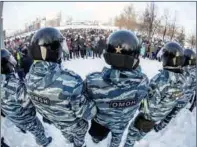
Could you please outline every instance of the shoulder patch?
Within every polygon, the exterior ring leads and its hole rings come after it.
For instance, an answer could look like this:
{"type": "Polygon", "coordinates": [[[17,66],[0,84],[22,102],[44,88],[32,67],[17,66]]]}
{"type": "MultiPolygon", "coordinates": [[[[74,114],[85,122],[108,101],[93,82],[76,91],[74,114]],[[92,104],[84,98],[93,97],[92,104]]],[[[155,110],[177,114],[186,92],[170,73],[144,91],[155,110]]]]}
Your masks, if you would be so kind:
{"type": "Polygon", "coordinates": [[[121,108],[130,107],[136,105],[138,103],[138,99],[133,99],[131,100],[117,101],[115,101],[109,102],[109,107],[112,108],[121,108]]]}
{"type": "Polygon", "coordinates": [[[46,97],[40,96],[34,93],[29,93],[30,97],[31,95],[31,100],[34,101],[35,101],[39,103],[41,103],[47,105],[51,105],[51,103],[50,99],[46,97]]]}

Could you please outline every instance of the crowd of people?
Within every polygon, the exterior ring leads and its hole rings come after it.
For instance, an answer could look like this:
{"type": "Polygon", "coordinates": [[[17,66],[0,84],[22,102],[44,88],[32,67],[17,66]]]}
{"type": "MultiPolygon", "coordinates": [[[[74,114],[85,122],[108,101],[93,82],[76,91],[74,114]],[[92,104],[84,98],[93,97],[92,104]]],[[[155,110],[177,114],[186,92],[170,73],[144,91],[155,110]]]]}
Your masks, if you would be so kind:
{"type": "MultiPolygon", "coordinates": [[[[101,58],[103,51],[106,47],[106,40],[108,36],[112,31],[111,30],[95,29],[63,29],[65,30],[61,30],[61,32],[66,38],[67,43],[69,51],[69,55],[64,54],[64,58],[68,60],[70,59],[81,58],[86,58],[90,57],[95,58],[101,58]]],[[[5,41],[5,46],[11,53],[15,53],[18,51],[22,51],[23,48],[27,48],[30,42],[33,35],[32,33],[30,36],[23,37],[19,38],[15,38],[14,40],[9,40],[5,41]]]]}
{"type": "Polygon", "coordinates": [[[80,29],[82,30],[74,29],[70,29],[62,31],[63,35],[65,36],[67,40],[67,44],[69,49],[69,53],[70,53],[67,57],[65,54],[66,59],[73,59],[81,57],[82,58],[86,58],[90,57],[94,58],[97,57],[101,58],[103,51],[106,47],[106,40],[108,36],[111,31],[106,30],[86,29],[80,29]]]}
{"type": "MultiPolygon", "coordinates": [[[[1,101],[3,114],[22,130],[31,132],[34,136],[38,145],[46,147],[53,141],[53,137],[46,137],[43,125],[37,117],[36,112],[40,113],[46,122],[52,124],[56,127],[61,130],[63,136],[76,147],[87,147],[84,139],[87,132],[91,135],[93,143],[97,144],[108,136],[109,132],[113,133],[109,147],[119,147],[125,129],[129,126],[126,142],[124,147],[133,147],[136,141],[141,139],[152,130],[159,131],[164,128],[179,111],[189,105],[190,112],[195,107],[196,99],[195,86],[196,88],[196,55],[191,49],[183,49],[177,42],[169,42],[163,45],[162,59],[161,60],[163,67],[159,73],[149,80],[145,73],[142,72],[140,65],[140,56],[142,46],[150,43],[145,41],[141,44],[136,35],[130,31],[125,30],[121,30],[113,32],[98,31],[92,30],[88,32],[72,30],[64,30],[62,33],[58,30],[54,28],[43,28],[36,32],[32,38],[30,43],[17,49],[23,55],[27,55],[27,49],[33,61],[27,71],[27,75],[19,79],[16,72],[17,65],[21,66],[19,60],[15,61],[8,49],[1,49],[1,65],[2,81],[1,86],[2,94],[1,101]],[[77,73],[61,68],[62,54],[68,59],[81,57],[85,58],[87,54],[86,48],[93,48],[97,48],[98,57],[101,51],[105,49],[103,55],[105,62],[112,66],[109,68],[104,67],[103,71],[96,71],[88,75],[84,81],[81,78],[77,73]],[[91,125],[88,132],[88,120],[91,120],[91,125]],[[95,46],[100,40],[101,48],[95,46]],[[133,119],[135,114],[139,109],[139,114],[133,119]],[[69,52],[72,53],[67,57],[69,52]],[[67,40],[63,40],[65,36],[67,40]],[[132,119],[134,120],[129,124],[132,119]]],[[[143,56],[153,59],[156,57],[149,50],[143,56]]],[[[16,59],[19,59],[20,54],[16,54],[16,59]]],[[[160,46],[158,42],[155,46],[160,46]]],[[[149,44],[147,48],[151,48],[149,44]]]]}
{"type": "Polygon", "coordinates": [[[156,60],[160,61],[160,57],[159,59],[158,54],[161,49],[164,45],[163,41],[159,39],[156,40],[156,39],[152,42],[148,42],[150,41],[144,40],[142,41],[141,54],[141,55],[143,58],[147,58],[152,60],[156,60]]]}
{"type": "MultiPolygon", "coordinates": [[[[65,60],[69,61],[72,59],[81,58],[85,59],[90,58],[94,59],[95,58],[101,58],[103,51],[106,47],[106,40],[109,35],[112,31],[111,30],[93,29],[65,29],[61,31],[61,32],[66,39],[67,46],[69,50],[69,54],[65,53],[63,55],[63,60],[65,60]]],[[[5,44],[5,48],[9,50],[15,58],[17,61],[17,70],[19,74],[19,77],[24,78],[24,77],[29,70],[30,66],[33,62],[29,55],[27,50],[28,50],[30,42],[34,34],[24,37],[18,38],[20,37],[18,37],[12,40],[8,40],[4,42],[5,44]]]]}
{"type": "MultiPolygon", "coordinates": [[[[84,59],[89,57],[96,58],[101,58],[102,53],[103,55],[103,51],[106,47],[106,43],[108,35],[113,32],[112,30],[92,29],[65,29],[60,32],[66,37],[67,43],[69,50],[69,54],[64,54],[64,60],[69,60],[77,58],[84,58],[84,59]]],[[[148,58],[154,60],[158,60],[160,61],[157,55],[161,48],[163,47],[164,43],[161,39],[156,39],[156,38],[152,41],[148,41],[145,36],[141,36],[139,35],[136,37],[138,37],[141,43],[141,53],[140,53],[143,58],[148,58]]],[[[14,54],[23,49],[27,48],[30,42],[33,35],[32,33],[30,36],[23,37],[19,38],[16,38],[12,40],[5,41],[5,46],[10,52],[14,54]]]]}
{"type": "MultiPolygon", "coordinates": [[[[69,61],[73,59],[81,58],[85,59],[90,58],[94,59],[95,58],[101,58],[103,53],[103,51],[106,47],[107,37],[108,39],[109,34],[113,32],[112,30],[96,29],[72,29],[71,28],[67,29],[61,30],[61,33],[66,37],[67,45],[69,50],[69,54],[65,54],[63,55],[63,59],[69,61]]],[[[169,41],[164,41],[160,39],[156,38],[150,41],[148,41],[147,36],[145,36],[137,35],[138,38],[141,46],[140,53],[141,58],[146,58],[152,60],[156,60],[161,61],[160,54],[159,52],[164,45],[164,44],[168,42],[169,41]]],[[[19,53],[21,57],[22,60],[23,56],[22,52],[27,49],[30,43],[30,42],[33,35],[32,33],[31,35],[24,37],[19,38],[19,37],[12,40],[8,40],[4,42],[5,44],[5,48],[8,49],[17,59],[17,53],[19,53]]]]}

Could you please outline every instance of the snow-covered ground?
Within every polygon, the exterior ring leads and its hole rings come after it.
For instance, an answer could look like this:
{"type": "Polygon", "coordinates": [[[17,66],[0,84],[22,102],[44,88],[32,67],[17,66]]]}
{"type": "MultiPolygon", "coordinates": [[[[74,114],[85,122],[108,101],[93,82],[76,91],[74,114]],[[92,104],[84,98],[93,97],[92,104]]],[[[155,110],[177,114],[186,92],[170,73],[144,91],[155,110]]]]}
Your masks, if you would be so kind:
{"type": "MultiPolygon", "coordinates": [[[[183,109],[177,116],[176,118],[172,120],[168,126],[163,130],[161,132],[157,133],[153,131],[148,134],[140,141],[135,143],[135,147],[196,147],[196,108],[191,114],[187,109],[183,109]]],[[[38,147],[33,137],[30,133],[24,134],[19,131],[19,129],[14,126],[9,120],[5,118],[1,118],[1,136],[4,136],[6,143],[12,147],[38,147]]],[[[84,79],[86,76],[88,74],[95,71],[101,71],[104,66],[109,66],[105,64],[104,59],[94,59],[88,58],[90,59],[77,59],[69,61],[64,63],[63,66],[79,74],[84,79]]],[[[72,147],[72,145],[68,144],[64,138],[59,130],[52,125],[49,125],[42,122],[45,128],[47,136],[53,136],[53,142],[48,147],[72,147]]],[[[141,64],[143,72],[146,73],[149,78],[152,78],[156,74],[161,67],[161,63],[155,61],[151,61],[147,59],[141,59],[141,64]]],[[[88,147],[107,147],[107,144],[109,144],[111,137],[111,133],[105,140],[101,142],[97,145],[91,141],[91,137],[87,133],[85,140],[88,147]]],[[[124,144],[125,139],[127,131],[126,129],[121,145],[124,144]]],[[[37,116],[41,119],[40,115],[37,116]]]]}

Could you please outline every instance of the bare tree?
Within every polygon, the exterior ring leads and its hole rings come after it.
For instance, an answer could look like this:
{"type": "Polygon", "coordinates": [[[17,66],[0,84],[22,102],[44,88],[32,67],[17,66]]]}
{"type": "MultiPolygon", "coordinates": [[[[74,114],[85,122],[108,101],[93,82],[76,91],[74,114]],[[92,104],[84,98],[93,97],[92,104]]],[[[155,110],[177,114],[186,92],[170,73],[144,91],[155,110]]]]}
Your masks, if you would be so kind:
{"type": "Polygon", "coordinates": [[[139,23],[137,25],[138,31],[142,33],[147,34],[148,30],[147,32],[148,28],[147,20],[148,16],[147,18],[148,14],[148,12],[147,7],[144,12],[140,17],[139,15],[140,19],[139,17],[139,23]]]}
{"type": "Polygon", "coordinates": [[[155,33],[159,35],[163,35],[163,33],[164,27],[161,23],[162,18],[160,18],[160,21],[157,26],[156,29],[155,33]]]}
{"type": "Polygon", "coordinates": [[[180,44],[180,45],[184,46],[185,42],[185,31],[184,27],[181,27],[180,31],[178,31],[176,39],[177,39],[177,40],[180,44]]]}
{"type": "Polygon", "coordinates": [[[166,9],[164,11],[164,19],[165,21],[163,33],[163,41],[165,38],[165,36],[167,32],[167,29],[169,25],[169,11],[170,10],[166,9]]]}
{"type": "Polygon", "coordinates": [[[149,28],[149,24],[150,18],[149,20],[149,15],[148,4],[147,7],[146,7],[142,17],[142,21],[141,28],[142,29],[148,33],[149,28]]]}
{"type": "Polygon", "coordinates": [[[124,27],[128,29],[132,29],[132,30],[136,29],[137,26],[136,23],[137,25],[136,20],[136,14],[134,8],[132,4],[131,4],[127,6],[126,6],[123,11],[119,16],[116,16],[115,21],[114,20],[116,26],[118,26],[120,28],[124,27]]]}
{"type": "Polygon", "coordinates": [[[178,13],[175,12],[174,18],[172,23],[170,24],[169,29],[170,40],[172,40],[174,37],[176,33],[177,29],[177,24],[176,23],[177,19],[177,15],[176,14],[178,13]]]}
{"type": "Polygon", "coordinates": [[[118,26],[121,30],[122,26],[123,28],[125,24],[124,25],[125,21],[123,14],[120,14],[120,16],[116,16],[115,19],[114,23],[115,21],[115,26],[118,26]]]}
{"type": "Polygon", "coordinates": [[[160,18],[156,20],[155,20],[153,25],[154,25],[151,36],[153,37],[156,31],[157,32],[160,30],[157,28],[161,27],[161,18],[160,18]]]}
{"type": "Polygon", "coordinates": [[[155,33],[157,29],[160,24],[161,20],[157,18],[156,11],[156,6],[154,2],[149,3],[151,4],[147,4],[147,8],[146,6],[144,13],[143,14],[143,23],[142,28],[145,29],[148,35],[148,40],[150,41],[151,39],[155,33]]]}
{"type": "Polygon", "coordinates": [[[129,29],[134,29],[132,30],[136,29],[136,14],[134,8],[132,4],[128,5],[130,6],[125,7],[124,11],[123,15],[124,13],[125,23],[125,27],[129,29]]]}
{"type": "Polygon", "coordinates": [[[156,17],[155,12],[155,3],[153,2],[149,5],[147,6],[149,7],[148,10],[149,10],[148,15],[149,13],[148,20],[148,40],[152,39],[151,38],[151,35],[153,31],[155,18],[156,17]]]}
{"type": "Polygon", "coordinates": [[[196,44],[196,35],[193,34],[189,36],[187,41],[189,44],[191,48],[195,48],[196,44]]]}

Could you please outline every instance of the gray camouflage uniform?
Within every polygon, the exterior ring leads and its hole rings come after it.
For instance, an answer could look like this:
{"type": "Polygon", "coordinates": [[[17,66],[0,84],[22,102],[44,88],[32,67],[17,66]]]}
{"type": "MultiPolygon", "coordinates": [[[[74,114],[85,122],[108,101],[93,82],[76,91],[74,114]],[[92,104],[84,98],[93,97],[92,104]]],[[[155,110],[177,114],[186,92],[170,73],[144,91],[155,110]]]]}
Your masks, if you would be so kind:
{"type": "Polygon", "coordinates": [[[26,78],[27,88],[29,94],[30,94],[32,102],[34,103],[39,113],[46,118],[52,122],[56,127],[60,129],[66,139],[67,139],[77,147],[81,147],[84,143],[84,138],[88,128],[88,124],[87,120],[91,119],[96,113],[96,108],[93,102],[89,101],[82,95],[83,89],[83,82],[80,76],[70,71],[66,70],[62,70],[59,64],[55,63],[42,61],[37,61],[39,62],[34,63],[31,68],[29,73],[26,78]]]}
{"type": "Polygon", "coordinates": [[[105,67],[102,72],[96,72],[91,74],[87,76],[86,81],[87,89],[87,93],[89,96],[96,104],[98,112],[94,120],[99,124],[109,129],[112,133],[112,137],[110,147],[118,147],[121,141],[122,136],[125,129],[129,122],[133,117],[140,105],[140,103],[147,95],[147,91],[146,87],[148,83],[148,79],[146,75],[141,72],[141,68],[139,66],[136,70],[130,71],[121,71],[113,68],[109,69],[105,67]]]}
{"type": "MultiPolygon", "coordinates": [[[[143,110],[147,117],[147,119],[153,120],[157,123],[165,118],[172,110],[175,107],[180,103],[178,102],[184,102],[188,100],[185,96],[184,89],[186,82],[183,74],[177,73],[172,72],[164,69],[165,70],[160,70],[160,73],[158,74],[150,80],[149,88],[149,97],[146,102],[147,105],[145,109],[143,110]]],[[[129,131],[127,139],[127,144],[126,142],[125,147],[133,147],[134,143],[131,137],[128,137],[133,135],[133,131],[129,131]]],[[[144,132],[143,135],[139,133],[139,137],[137,134],[136,136],[137,140],[140,140],[145,134],[144,132]]],[[[130,125],[129,130],[133,130],[133,125],[130,125]]]]}
{"type": "Polygon", "coordinates": [[[186,106],[189,101],[190,101],[191,104],[189,109],[192,109],[192,106],[193,108],[196,102],[196,84],[196,67],[194,66],[187,66],[183,68],[184,70],[184,76],[186,80],[185,88],[184,89],[185,99],[180,99],[180,100],[176,106],[166,117],[166,118],[157,125],[155,126],[155,130],[158,131],[164,128],[165,128],[172,118],[176,116],[179,111],[186,106]]]}
{"type": "Polygon", "coordinates": [[[190,99],[194,96],[196,95],[196,66],[195,65],[193,66],[188,66],[184,67],[184,74],[186,78],[186,82],[187,81],[186,83],[188,84],[188,88],[187,91],[188,89],[191,93],[191,95],[190,99]]]}
{"type": "Polygon", "coordinates": [[[25,84],[20,80],[19,79],[17,75],[13,73],[6,75],[1,75],[1,108],[6,117],[10,120],[18,127],[24,130],[31,132],[35,137],[37,144],[41,145],[45,145],[48,144],[48,140],[45,135],[44,132],[44,127],[36,116],[36,112],[35,108],[30,100],[26,97],[26,93],[25,84]]]}

